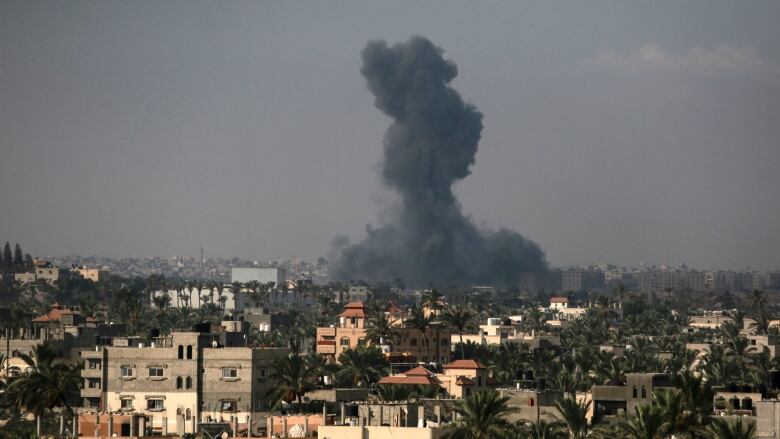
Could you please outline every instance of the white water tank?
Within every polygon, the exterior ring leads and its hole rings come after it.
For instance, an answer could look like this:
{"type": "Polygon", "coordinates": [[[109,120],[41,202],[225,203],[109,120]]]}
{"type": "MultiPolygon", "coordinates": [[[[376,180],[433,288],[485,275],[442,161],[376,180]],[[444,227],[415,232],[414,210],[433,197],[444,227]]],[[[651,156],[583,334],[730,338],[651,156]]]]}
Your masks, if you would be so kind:
{"type": "Polygon", "coordinates": [[[491,326],[497,326],[501,325],[501,319],[499,318],[488,318],[487,320],[487,324],[491,326]]]}

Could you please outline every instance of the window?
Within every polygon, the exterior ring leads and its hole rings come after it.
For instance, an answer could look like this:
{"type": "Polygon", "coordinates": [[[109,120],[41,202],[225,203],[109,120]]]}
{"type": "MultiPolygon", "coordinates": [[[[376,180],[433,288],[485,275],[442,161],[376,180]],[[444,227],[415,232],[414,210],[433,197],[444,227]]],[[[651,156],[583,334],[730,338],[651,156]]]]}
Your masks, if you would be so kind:
{"type": "Polygon", "coordinates": [[[120,408],[123,410],[132,410],[133,408],[133,402],[131,398],[124,398],[120,399],[120,408]]]}
{"type": "Polygon", "coordinates": [[[187,408],[185,412],[185,418],[188,422],[190,420],[192,415],[191,414],[191,409],[189,408],[187,408]]]}
{"type": "Polygon", "coordinates": [[[101,369],[101,361],[99,360],[93,359],[89,359],[88,362],[88,368],[91,369],[101,369]]]}
{"type": "Polygon", "coordinates": [[[164,410],[164,401],[161,399],[148,399],[147,402],[147,410],[164,410]]]}
{"type": "Polygon", "coordinates": [[[482,379],[481,375],[477,377],[477,386],[480,387],[482,386],[482,379]]]}
{"type": "Polygon", "coordinates": [[[363,338],[359,338],[358,341],[358,346],[365,346],[365,339],[363,338]]]}
{"type": "Polygon", "coordinates": [[[222,378],[224,379],[228,379],[237,378],[237,369],[235,368],[222,368],[222,378]]]}
{"type": "Polygon", "coordinates": [[[415,347],[417,346],[417,339],[415,338],[411,338],[409,341],[410,346],[415,347]]]}
{"type": "Polygon", "coordinates": [[[13,366],[8,368],[8,376],[11,377],[16,377],[20,375],[21,375],[21,370],[19,367],[13,366]]]}
{"type": "Polygon", "coordinates": [[[448,344],[448,340],[446,339],[441,339],[441,346],[446,347],[448,344]]]}
{"type": "Polygon", "coordinates": [[[164,369],[160,367],[149,367],[148,370],[148,376],[151,378],[160,378],[164,376],[164,369]]]}
{"type": "Polygon", "coordinates": [[[191,389],[192,387],[192,378],[188,376],[187,378],[186,376],[186,387],[187,389],[191,389]]]}
{"type": "Polygon", "coordinates": [[[641,392],[642,398],[646,398],[647,396],[646,387],[644,386],[642,386],[641,392]]]}
{"type": "Polygon", "coordinates": [[[181,378],[180,376],[176,378],[176,389],[180,389],[183,387],[183,383],[182,376],[181,378]]]}
{"type": "Polygon", "coordinates": [[[183,345],[179,345],[177,354],[178,359],[184,359],[184,349],[183,345]]]}
{"type": "Polygon", "coordinates": [[[124,378],[132,378],[134,375],[134,371],[132,366],[122,366],[121,369],[121,377],[124,378]]]}
{"type": "Polygon", "coordinates": [[[258,374],[260,378],[265,378],[267,373],[267,369],[264,367],[262,367],[258,369],[258,374]]]}
{"type": "Polygon", "coordinates": [[[632,396],[633,398],[637,398],[638,394],[637,393],[637,389],[635,385],[632,390],[632,396]]]}
{"type": "Polygon", "coordinates": [[[344,337],[340,339],[340,345],[343,347],[348,347],[350,344],[350,340],[348,337],[344,337]]]}
{"type": "Polygon", "coordinates": [[[233,412],[237,411],[237,402],[234,400],[221,400],[220,403],[220,411],[227,412],[233,412]]]}
{"type": "Polygon", "coordinates": [[[91,378],[87,378],[87,387],[91,389],[100,389],[100,379],[91,378]]]}
{"type": "Polygon", "coordinates": [[[187,348],[187,359],[192,359],[193,353],[193,349],[191,345],[188,345],[187,348]]]}

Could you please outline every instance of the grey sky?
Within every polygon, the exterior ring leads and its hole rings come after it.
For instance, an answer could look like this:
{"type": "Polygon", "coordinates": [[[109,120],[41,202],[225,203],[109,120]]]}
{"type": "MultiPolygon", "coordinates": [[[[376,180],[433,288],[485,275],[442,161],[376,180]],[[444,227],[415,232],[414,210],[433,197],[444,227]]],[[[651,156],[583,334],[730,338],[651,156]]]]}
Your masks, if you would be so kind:
{"type": "Polygon", "coordinates": [[[685,262],[696,267],[780,268],[780,4],[774,1],[732,2],[709,0],[696,2],[402,2],[53,2],[7,1],[0,3],[0,240],[18,241],[33,254],[96,254],[109,256],[194,255],[202,244],[207,255],[257,258],[324,255],[333,236],[345,233],[357,238],[393,196],[380,186],[376,168],[388,119],[375,109],[360,73],[360,51],[369,39],[405,40],[412,34],[426,35],[459,65],[454,87],[485,114],[485,127],[473,174],[456,187],[465,212],[488,225],[510,227],[539,243],[555,265],[584,264],[606,260],[624,264],[685,262]]]}

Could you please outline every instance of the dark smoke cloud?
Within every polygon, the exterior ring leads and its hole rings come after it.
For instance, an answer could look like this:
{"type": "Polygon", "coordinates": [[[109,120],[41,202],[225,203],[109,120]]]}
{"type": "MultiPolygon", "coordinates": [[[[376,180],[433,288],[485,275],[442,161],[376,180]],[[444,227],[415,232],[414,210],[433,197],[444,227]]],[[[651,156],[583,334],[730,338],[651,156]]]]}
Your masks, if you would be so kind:
{"type": "Polygon", "coordinates": [[[415,36],[406,42],[389,46],[383,41],[371,41],[362,52],[363,65],[361,72],[375,98],[375,106],[394,120],[384,135],[382,171],[383,183],[400,194],[400,204],[382,216],[383,226],[376,228],[368,227],[364,242],[350,245],[342,236],[334,240],[334,255],[330,275],[337,280],[359,279],[376,281],[400,278],[410,285],[423,286],[429,284],[480,284],[513,285],[522,272],[545,272],[547,267],[543,252],[535,243],[510,230],[491,231],[478,229],[462,212],[460,205],[452,191],[453,183],[468,176],[474,163],[482,128],[482,115],[473,105],[464,103],[458,92],[448,85],[457,75],[457,66],[442,57],[442,50],[423,37],[415,36]]]}

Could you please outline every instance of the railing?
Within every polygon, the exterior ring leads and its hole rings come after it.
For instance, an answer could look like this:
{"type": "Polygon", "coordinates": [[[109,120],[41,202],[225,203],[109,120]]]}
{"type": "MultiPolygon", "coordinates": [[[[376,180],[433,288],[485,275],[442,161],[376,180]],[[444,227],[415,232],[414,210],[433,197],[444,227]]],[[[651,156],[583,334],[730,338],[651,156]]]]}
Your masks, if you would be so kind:
{"type": "Polygon", "coordinates": [[[334,346],[336,345],[336,341],[334,340],[317,340],[317,345],[321,345],[334,346]]]}

